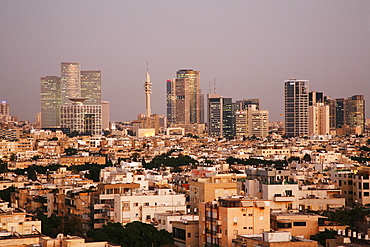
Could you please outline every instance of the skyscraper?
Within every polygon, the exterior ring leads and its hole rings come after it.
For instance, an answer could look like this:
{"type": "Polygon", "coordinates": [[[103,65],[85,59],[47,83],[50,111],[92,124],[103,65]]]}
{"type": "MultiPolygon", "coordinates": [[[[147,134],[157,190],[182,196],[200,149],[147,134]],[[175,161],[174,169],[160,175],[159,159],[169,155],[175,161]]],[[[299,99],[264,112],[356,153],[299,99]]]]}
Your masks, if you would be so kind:
{"type": "Polygon", "coordinates": [[[90,70],[86,71],[82,71],[80,72],[81,78],[81,97],[86,99],[84,102],[85,105],[94,105],[101,104],[101,71],[99,70],[90,70]]]}
{"type": "Polygon", "coordinates": [[[314,103],[308,107],[309,119],[309,135],[326,135],[330,133],[329,108],[329,105],[325,105],[324,103],[314,103]]]}
{"type": "Polygon", "coordinates": [[[10,109],[9,105],[6,101],[2,101],[0,105],[0,115],[9,116],[10,114],[10,109]]]}
{"type": "Polygon", "coordinates": [[[269,110],[257,110],[257,105],[250,105],[244,110],[235,112],[235,121],[236,137],[253,137],[251,136],[259,137],[264,137],[268,136],[268,132],[269,128],[268,129],[269,119],[269,110]]]}
{"type": "Polygon", "coordinates": [[[232,98],[225,98],[217,94],[208,94],[208,134],[211,136],[215,136],[222,137],[231,138],[235,136],[234,120],[234,114],[232,105],[232,98]]]}
{"type": "Polygon", "coordinates": [[[168,119],[169,123],[182,124],[194,124],[201,123],[201,117],[202,105],[201,107],[200,75],[199,71],[195,71],[191,69],[185,69],[177,71],[176,79],[167,80],[167,107],[168,119]]]}
{"type": "Polygon", "coordinates": [[[303,136],[308,135],[308,102],[309,100],[308,95],[308,91],[309,81],[303,80],[291,79],[293,80],[287,80],[283,83],[285,83],[285,132],[286,136],[290,137],[299,136],[303,136]]]}
{"type": "MultiPolygon", "coordinates": [[[[80,71],[80,64],[76,62],[61,62],[61,77],[51,76],[41,77],[41,123],[42,128],[59,126],[63,128],[69,128],[73,131],[77,131],[81,133],[101,134],[102,122],[101,80],[101,70],[96,70],[80,71]],[[82,116],[75,115],[76,111],[82,116]],[[69,105],[74,105],[70,107],[65,107],[69,105]],[[83,115],[83,120],[80,119],[83,115]],[[62,111],[63,116],[60,115],[62,111]]],[[[105,118],[104,127],[107,128],[109,123],[109,103],[104,103],[105,118]]]]}
{"type": "Polygon", "coordinates": [[[51,127],[55,127],[60,125],[60,116],[61,94],[61,82],[60,77],[54,76],[48,76],[44,77],[41,77],[41,128],[51,127]]]}
{"type": "Polygon", "coordinates": [[[361,129],[361,133],[362,133],[364,129],[365,119],[365,104],[364,95],[355,95],[351,97],[350,97],[345,100],[345,104],[344,119],[345,124],[352,128],[360,127],[361,129]]]}
{"type": "Polygon", "coordinates": [[[70,104],[69,98],[76,98],[81,97],[81,89],[80,68],[80,63],[74,62],[62,62],[61,65],[61,105],[70,104]]]}
{"type": "Polygon", "coordinates": [[[102,131],[102,105],[84,105],[83,102],[86,98],[70,98],[71,104],[62,105],[60,109],[61,114],[61,126],[64,128],[69,128],[71,132],[76,131],[80,134],[101,135],[102,131]]]}

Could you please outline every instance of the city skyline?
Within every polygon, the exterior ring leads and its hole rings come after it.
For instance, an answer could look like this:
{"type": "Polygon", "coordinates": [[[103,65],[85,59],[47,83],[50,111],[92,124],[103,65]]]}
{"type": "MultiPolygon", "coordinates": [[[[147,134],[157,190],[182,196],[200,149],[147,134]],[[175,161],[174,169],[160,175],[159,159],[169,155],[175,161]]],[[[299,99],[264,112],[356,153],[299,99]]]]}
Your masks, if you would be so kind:
{"type": "MultiPolygon", "coordinates": [[[[71,5],[67,3],[34,1],[5,1],[0,3],[0,30],[3,35],[0,41],[0,51],[2,55],[0,66],[0,79],[2,87],[0,98],[10,104],[11,114],[35,123],[35,116],[40,110],[40,92],[39,81],[41,76],[58,76],[60,72],[59,62],[79,62],[86,68],[102,71],[102,82],[105,86],[102,92],[102,98],[110,101],[112,121],[133,121],[145,108],[145,97],[142,93],[142,83],[145,79],[146,61],[150,62],[151,80],[153,84],[152,111],[161,115],[166,113],[166,80],[173,76],[174,71],[186,68],[192,68],[201,72],[201,88],[204,95],[214,91],[214,77],[216,82],[216,93],[237,99],[256,98],[261,99],[261,108],[269,110],[271,121],[283,120],[280,114],[284,113],[284,81],[294,78],[310,81],[310,90],[323,92],[333,98],[343,98],[353,95],[364,95],[366,100],[370,94],[368,66],[370,62],[369,2],[363,1],[278,2],[270,1],[260,2],[236,1],[231,4],[225,1],[203,1],[187,3],[163,1],[114,2],[80,1],[71,5]]],[[[365,108],[369,117],[370,107],[365,108]]]]}

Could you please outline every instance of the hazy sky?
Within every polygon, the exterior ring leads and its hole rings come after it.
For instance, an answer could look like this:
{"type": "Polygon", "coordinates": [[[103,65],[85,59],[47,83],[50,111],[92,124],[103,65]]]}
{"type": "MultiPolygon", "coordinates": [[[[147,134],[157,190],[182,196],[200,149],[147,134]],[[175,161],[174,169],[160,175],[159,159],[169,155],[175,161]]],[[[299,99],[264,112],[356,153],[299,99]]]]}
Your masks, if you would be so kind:
{"type": "MultiPolygon", "coordinates": [[[[216,92],[226,97],[231,97],[235,100],[246,98],[260,98],[261,108],[270,110],[270,120],[283,120],[279,115],[284,112],[284,80],[293,78],[310,80],[310,90],[321,91],[335,98],[364,94],[365,100],[370,101],[370,1],[345,0],[267,1],[228,0],[220,1],[189,0],[185,1],[166,0],[97,1],[91,0],[37,1],[0,0],[0,100],[5,100],[10,104],[11,114],[35,123],[35,116],[40,110],[40,77],[50,75],[60,75],[60,62],[79,61],[83,70],[96,69],[102,70],[102,98],[111,103],[111,121],[126,121],[135,119],[137,114],[145,111],[143,86],[146,76],[146,61],[149,61],[149,70],[153,84],[152,103],[152,113],[166,114],[165,80],[175,77],[176,70],[183,68],[192,68],[201,72],[201,85],[203,93],[209,93],[209,82],[216,78],[216,92]]],[[[367,102],[366,112],[369,119],[370,108],[367,102]]]]}

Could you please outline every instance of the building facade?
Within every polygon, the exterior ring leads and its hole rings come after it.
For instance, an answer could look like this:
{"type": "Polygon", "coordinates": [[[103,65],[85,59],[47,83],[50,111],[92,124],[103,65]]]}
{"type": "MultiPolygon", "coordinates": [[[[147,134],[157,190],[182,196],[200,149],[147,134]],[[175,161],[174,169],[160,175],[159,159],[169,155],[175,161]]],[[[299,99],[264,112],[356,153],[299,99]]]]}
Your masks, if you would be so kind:
{"type": "Polygon", "coordinates": [[[71,103],[68,98],[72,98],[81,97],[81,88],[80,63],[74,62],[62,62],[61,65],[61,105],[71,104],[71,103]]]}
{"type": "Polygon", "coordinates": [[[168,119],[169,123],[180,124],[197,124],[201,123],[201,111],[205,108],[201,104],[200,71],[195,71],[191,69],[184,69],[178,71],[175,79],[167,80],[167,109],[168,119]]]}
{"type": "Polygon", "coordinates": [[[81,97],[86,99],[84,102],[85,105],[94,105],[101,104],[101,71],[99,70],[90,70],[86,71],[82,71],[80,72],[81,80],[81,97]]]}
{"type": "Polygon", "coordinates": [[[291,80],[287,80],[283,83],[285,83],[285,135],[289,137],[300,136],[306,136],[309,134],[308,127],[308,110],[309,96],[308,98],[309,80],[301,80],[293,79],[291,80]]]}
{"type": "Polygon", "coordinates": [[[60,122],[60,110],[59,112],[61,101],[61,78],[56,76],[47,76],[45,77],[41,77],[41,126],[42,128],[59,126],[60,122]]]}
{"type": "Polygon", "coordinates": [[[81,134],[83,133],[93,135],[101,135],[102,129],[102,105],[85,105],[82,103],[84,99],[77,98],[73,100],[73,105],[61,105],[61,128],[70,128],[70,132],[76,131],[81,134]]]}

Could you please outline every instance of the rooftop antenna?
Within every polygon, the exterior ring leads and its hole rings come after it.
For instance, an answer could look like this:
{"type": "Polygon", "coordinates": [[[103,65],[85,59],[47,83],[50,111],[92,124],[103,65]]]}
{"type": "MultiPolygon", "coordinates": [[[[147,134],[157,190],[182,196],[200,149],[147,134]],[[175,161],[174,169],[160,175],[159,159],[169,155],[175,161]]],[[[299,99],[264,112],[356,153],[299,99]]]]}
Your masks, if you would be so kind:
{"type": "Polygon", "coordinates": [[[214,79],[214,94],[216,94],[216,78],[212,78],[214,79]]]}

